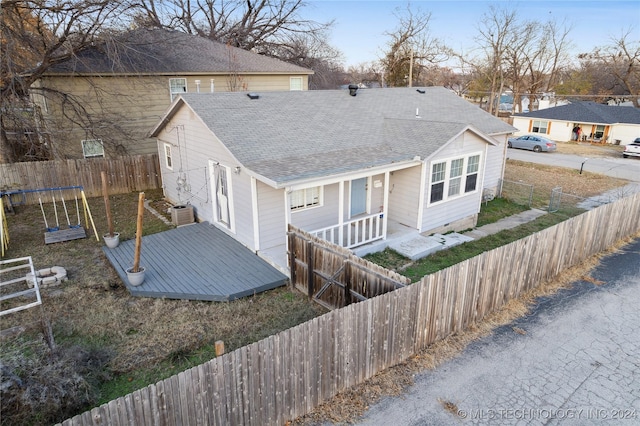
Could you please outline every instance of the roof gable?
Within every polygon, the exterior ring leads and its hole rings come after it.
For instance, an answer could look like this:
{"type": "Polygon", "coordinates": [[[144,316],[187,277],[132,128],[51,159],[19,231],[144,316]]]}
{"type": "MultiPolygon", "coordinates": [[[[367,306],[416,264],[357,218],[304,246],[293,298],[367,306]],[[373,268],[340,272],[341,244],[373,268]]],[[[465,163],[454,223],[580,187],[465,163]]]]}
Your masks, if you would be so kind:
{"type": "Polygon", "coordinates": [[[514,117],[524,117],[537,118],[575,122],[599,124],[614,124],[618,123],[633,124],[640,124],[640,110],[634,107],[622,106],[612,106],[600,104],[593,102],[577,102],[569,104],[526,113],[515,114],[514,117]]]}
{"type": "Polygon", "coordinates": [[[418,92],[414,89],[369,89],[358,91],[357,96],[349,96],[348,91],[265,92],[257,100],[240,93],[186,94],[172,105],[164,119],[153,130],[151,136],[157,136],[165,124],[177,110],[185,105],[193,110],[202,121],[245,167],[279,184],[309,178],[326,176],[411,160],[418,156],[422,159],[428,158],[463,131],[469,130],[490,141],[489,135],[513,133],[514,128],[443,88],[433,87],[418,92]]]}
{"type": "Polygon", "coordinates": [[[187,73],[268,73],[313,74],[311,70],[282,61],[217,42],[203,37],[191,35],[180,32],[161,29],[137,29],[123,34],[104,44],[85,50],[69,60],[51,67],[46,75],[71,73],[88,74],[164,74],[187,73]]]}

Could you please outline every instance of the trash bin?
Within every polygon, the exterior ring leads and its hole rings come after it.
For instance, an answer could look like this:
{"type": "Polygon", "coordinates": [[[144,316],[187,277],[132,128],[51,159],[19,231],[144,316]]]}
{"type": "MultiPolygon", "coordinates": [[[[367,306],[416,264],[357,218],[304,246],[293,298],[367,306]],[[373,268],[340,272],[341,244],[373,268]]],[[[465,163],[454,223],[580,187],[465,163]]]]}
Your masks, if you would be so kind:
{"type": "Polygon", "coordinates": [[[621,141],[620,139],[615,139],[614,142],[615,145],[620,145],[621,141]]]}

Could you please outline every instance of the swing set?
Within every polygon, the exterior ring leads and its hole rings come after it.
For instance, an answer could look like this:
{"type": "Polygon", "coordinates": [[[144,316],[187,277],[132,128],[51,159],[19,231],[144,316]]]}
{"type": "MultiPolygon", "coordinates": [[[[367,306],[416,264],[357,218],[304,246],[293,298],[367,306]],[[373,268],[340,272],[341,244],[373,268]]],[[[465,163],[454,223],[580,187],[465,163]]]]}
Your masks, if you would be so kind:
{"type": "MultiPolygon", "coordinates": [[[[80,205],[82,205],[86,227],[90,224],[98,241],[100,241],[82,185],[63,187],[44,188],[31,190],[15,190],[0,192],[0,199],[6,195],[9,209],[12,210],[15,205],[26,204],[26,194],[33,194],[37,196],[45,227],[44,239],[46,244],[68,241],[87,237],[85,229],[81,223],[80,205]],[[59,206],[61,204],[66,226],[60,223],[59,206]],[[65,193],[72,193],[73,201],[69,197],[65,200],[65,193]],[[48,200],[50,196],[51,207],[44,205],[48,200]],[[67,205],[67,199],[71,206],[71,213],[67,205]],[[20,197],[16,203],[16,197],[20,197]]],[[[4,212],[4,205],[0,209],[0,244],[3,257],[9,241],[7,221],[4,212]]]]}

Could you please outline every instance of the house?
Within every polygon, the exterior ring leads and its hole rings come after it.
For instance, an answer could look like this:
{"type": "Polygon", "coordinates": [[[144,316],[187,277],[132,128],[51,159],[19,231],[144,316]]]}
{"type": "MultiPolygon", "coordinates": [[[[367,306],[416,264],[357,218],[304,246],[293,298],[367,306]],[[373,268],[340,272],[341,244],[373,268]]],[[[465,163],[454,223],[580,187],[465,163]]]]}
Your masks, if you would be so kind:
{"type": "Polygon", "coordinates": [[[291,92],[186,94],[176,99],[150,134],[157,138],[165,196],[174,203],[192,205],[199,220],[210,222],[282,269],[286,269],[286,234],[289,224],[350,249],[378,240],[385,240],[390,225],[407,227],[419,233],[467,229],[475,225],[485,191],[495,191],[503,175],[507,137],[516,129],[441,87],[357,90],[353,85],[350,90],[291,92]]]}
{"type": "Polygon", "coordinates": [[[517,134],[534,133],[541,133],[556,141],[565,141],[576,140],[572,130],[578,126],[581,130],[581,140],[596,142],[612,143],[625,145],[631,143],[635,138],[640,137],[640,110],[633,107],[612,106],[588,102],[574,102],[569,104],[526,113],[513,115],[513,124],[518,130],[517,134]]]}
{"type": "Polygon", "coordinates": [[[179,32],[160,29],[139,29],[125,33],[102,45],[89,49],[66,61],[55,65],[33,86],[34,100],[41,107],[56,158],[96,157],[152,153],[157,152],[155,143],[147,137],[148,130],[155,124],[178,94],[199,92],[307,90],[309,76],[313,71],[275,59],[233,47],[204,38],[179,32]]]}

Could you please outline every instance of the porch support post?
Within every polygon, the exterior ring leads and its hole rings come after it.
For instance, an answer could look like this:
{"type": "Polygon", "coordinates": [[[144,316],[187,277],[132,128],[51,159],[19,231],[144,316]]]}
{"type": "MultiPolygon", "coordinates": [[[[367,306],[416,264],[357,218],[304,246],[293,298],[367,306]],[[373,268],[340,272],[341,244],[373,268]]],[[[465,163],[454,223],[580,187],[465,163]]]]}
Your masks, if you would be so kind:
{"type": "Polygon", "coordinates": [[[386,171],[384,176],[383,209],[382,232],[382,239],[386,239],[387,232],[388,216],[388,204],[389,192],[390,172],[386,171]]]}
{"type": "Polygon", "coordinates": [[[339,195],[338,212],[339,216],[338,220],[339,228],[339,245],[344,246],[343,241],[344,243],[343,235],[344,237],[344,180],[339,181],[339,195]]]}

